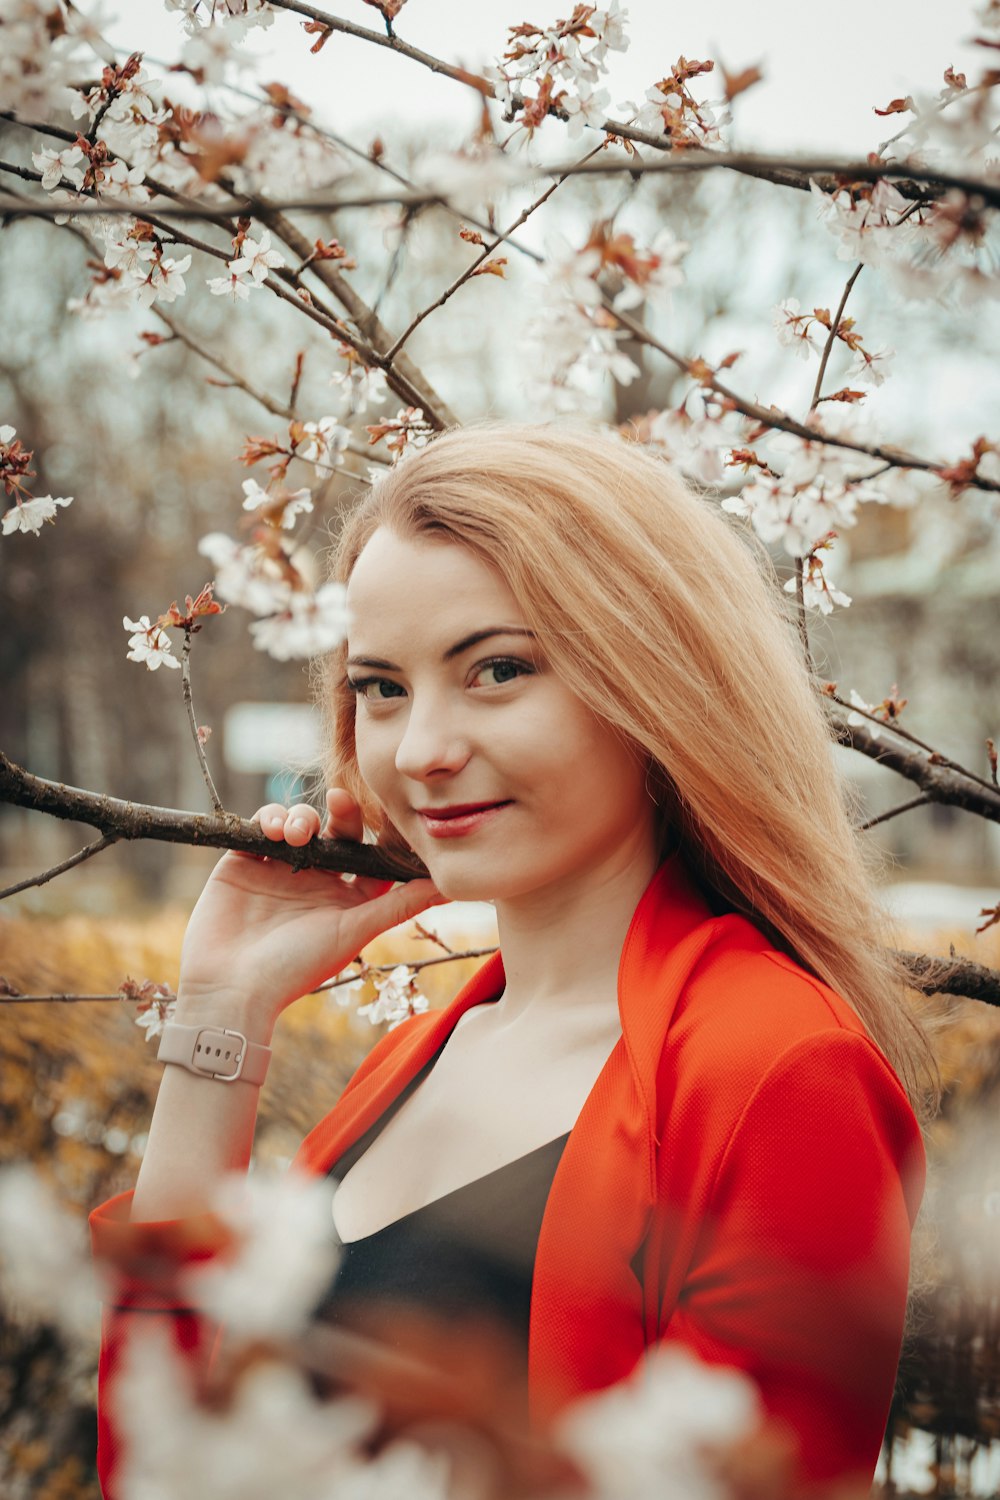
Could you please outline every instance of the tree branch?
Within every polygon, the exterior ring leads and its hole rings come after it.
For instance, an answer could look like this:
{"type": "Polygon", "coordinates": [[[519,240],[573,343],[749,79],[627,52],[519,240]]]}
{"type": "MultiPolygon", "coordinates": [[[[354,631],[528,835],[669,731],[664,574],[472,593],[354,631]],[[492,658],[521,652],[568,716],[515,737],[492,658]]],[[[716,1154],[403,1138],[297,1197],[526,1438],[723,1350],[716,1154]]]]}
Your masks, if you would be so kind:
{"type": "MultiPolygon", "coordinates": [[[[820,432],[799,421],[783,410],[743,398],[725,384],[713,373],[704,373],[701,367],[692,368],[694,361],[674,351],[653,335],[639,322],[627,312],[613,309],[611,297],[604,295],[601,300],[620,325],[627,329],[635,339],[660,353],[682,371],[723,397],[729,409],[736,410],[770,428],[788,432],[809,441],[871,456],[893,467],[909,468],[934,473],[948,465],[921,458],[896,447],[865,444],[840,436],[820,432]]],[[[974,475],[964,482],[964,487],[1000,493],[1000,482],[974,475]]]]}
{"type": "Polygon", "coordinates": [[[1000,972],[966,959],[946,959],[938,956],[902,951],[897,953],[908,971],[908,981],[914,989],[928,995],[946,995],[978,1001],[1000,1007],[1000,972]]]}
{"type": "MultiPolygon", "coordinates": [[[[842,707],[874,724],[880,730],[887,729],[893,734],[926,751],[934,764],[947,767],[991,793],[1000,789],[996,781],[987,781],[971,770],[946,756],[902,726],[898,721],[890,722],[867,709],[846,701],[833,690],[833,684],[823,689],[823,695],[842,707]]],[[[871,743],[878,743],[876,736],[872,734],[871,743]]]]}
{"type": "Polygon", "coordinates": [[[18,883],[0,890],[0,900],[19,893],[24,890],[44,884],[60,874],[83,863],[118,841],[118,834],[105,834],[65,860],[38,875],[24,880],[18,883]]]}
{"type": "Polygon", "coordinates": [[[943,757],[921,755],[875,737],[866,728],[831,719],[831,727],[838,741],[896,772],[921,788],[927,800],[960,807],[990,821],[1000,822],[1000,791],[986,787],[967,773],[950,767],[943,763],[943,757]]]}
{"type": "Polygon", "coordinates": [[[48,781],[24,770],[0,752],[0,800],[96,828],[111,841],[152,840],[239,851],[283,862],[295,869],[311,868],[370,876],[391,881],[406,881],[421,873],[414,866],[409,868],[374,847],[343,840],[319,839],[299,848],[267,840],[257,824],[229,812],[217,817],[134,803],[48,781]]]}

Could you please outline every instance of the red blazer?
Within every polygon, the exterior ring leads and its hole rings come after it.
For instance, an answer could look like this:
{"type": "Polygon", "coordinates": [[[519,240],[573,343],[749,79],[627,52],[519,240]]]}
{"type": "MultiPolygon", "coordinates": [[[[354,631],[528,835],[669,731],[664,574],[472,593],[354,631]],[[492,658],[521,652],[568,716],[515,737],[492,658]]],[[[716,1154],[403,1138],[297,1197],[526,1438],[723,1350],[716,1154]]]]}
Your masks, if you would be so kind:
{"type": "MultiPolygon", "coordinates": [[[[646,1349],[664,1340],[679,1343],[709,1363],[737,1367],[756,1381],[766,1409],[798,1439],[801,1481],[871,1481],[886,1421],[900,1346],[908,1277],[909,1237],[923,1188],[924,1158],[920,1132],[899,1081],[849,1005],[778,951],[743,917],[712,917],[675,856],[658,869],[637,908],[623,946],[617,986],[622,1033],[589,1095],[564,1149],[546,1205],[536,1255],[530,1311],[529,1392],[536,1418],[544,1420],[574,1398],[629,1376],[646,1349]]],[[[193,1314],[178,1312],[170,1283],[178,1265],[216,1253],[219,1235],[211,1219],[132,1225],[127,1193],[101,1206],[91,1216],[95,1254],[120,1268],[118,1305],[105,1311],[99,1467],[106,1494],[117,1451],[106,1403],[123,1336],[137,1313],[161,1309],[193,1359],[206,1352],[211,1332],[193,1314]]],[[[351,1079],[337,1104],[306,1138],[295,1161],[310,1172],[325,1173],[443,1044],[465,1009],[497,999],[505,982],[500,954],[487,961],[446,1009],[411,1019],[382,1037],[351,1079]]]]}

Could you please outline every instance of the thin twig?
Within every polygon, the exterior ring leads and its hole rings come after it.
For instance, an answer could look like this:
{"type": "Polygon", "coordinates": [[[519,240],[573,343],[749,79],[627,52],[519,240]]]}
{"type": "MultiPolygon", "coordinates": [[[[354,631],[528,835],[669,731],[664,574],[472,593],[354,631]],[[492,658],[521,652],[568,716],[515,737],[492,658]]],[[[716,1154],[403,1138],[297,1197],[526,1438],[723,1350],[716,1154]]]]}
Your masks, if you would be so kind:
{"type": "Polygon", "coordinates": [[[192,640],[192,629],[188,625],[184,631],[184,642],[181,652],[182,684],[183,696],[192,737],[202,774],[216,814],[223,817],[226,811],[214,783],[207,760],[201,733],[194,710],[191,680],[190,655],[192,640]]]}
{"type": "Polygon", "coordinates": [[[795,591],[797,626],[803,651],[804,660],[807,670],[811,675],[814,669],[808,632],[808,625],[804,594],[804,565],[802,557],[796,557],[795,562],[795,591]]]}
{"type": "MultiPolygon", "coordinates": [[[[501,233],[489,244],[483,247],[480,253],[471,263],[451,284],[436,301],[428,305],[414,317],[409,325],[387,352],[387,359],[392,359],[419,325],[434,311],[442,306],[470,279],[501,244],[505,243],[514,232],[523,225],[532,214],[547,201],[570,175],[566,174],[556,180],[537,198],[501,233]]],[[[580,162],[586,162],[603,150],[603,144],[596,147],[582,158],[580,162]]]]}
{"type": "Polygon", "coordinates": [[[924,794],[884,812],[858,825],[858,831],[863,832],[906,812],[917,807],[931,803],[934,799],[928,795],[924,794]]]}
{"type": "Polygon", "coordinates": [[[809,408],[809,414],[813,411],[819,402],[823,383],[828,363],[850,292],[864,267],[864,262],[859,262],[848,279],[832,322],[822,352],[813,393],[809,408]]]}
{"type": "Polygon", "coordinates": [[[88,1003],[121,1001],[121,994],[60,994],[38,995],[9,995],[0,993],[0,1004],[8,1005],[52,1003],[88,1003]]]}
{"type": "Polygon", "coordinates": [[[36,876],[31,877],[11,886],[0,890],[0,900],[17,894],[24,890],[41,885],[61,874],[83,863],[118,841],[118,836],[114,834],[105,834],[83,848],[67,859],[36,876]]]}

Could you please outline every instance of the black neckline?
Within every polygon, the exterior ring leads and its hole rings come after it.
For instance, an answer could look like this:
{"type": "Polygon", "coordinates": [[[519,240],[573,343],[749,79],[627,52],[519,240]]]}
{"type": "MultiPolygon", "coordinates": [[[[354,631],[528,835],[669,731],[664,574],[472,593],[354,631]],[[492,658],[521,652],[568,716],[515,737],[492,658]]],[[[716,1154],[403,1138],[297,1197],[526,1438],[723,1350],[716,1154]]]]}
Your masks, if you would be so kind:
{"type": "Polygon", "coordinates": [[[369,1242],[406,1224],[418,1216],[434,1210],[460,1195],[514,1168],[545,1151],[550,1150],[557,1145],[564,1146],[571,1132],[567,1132],[546,1142],[497,1168],[432,1199],[369,1234],[347,1241],[340,1241],[346,1250],[353,1245],[369,1242]]]}

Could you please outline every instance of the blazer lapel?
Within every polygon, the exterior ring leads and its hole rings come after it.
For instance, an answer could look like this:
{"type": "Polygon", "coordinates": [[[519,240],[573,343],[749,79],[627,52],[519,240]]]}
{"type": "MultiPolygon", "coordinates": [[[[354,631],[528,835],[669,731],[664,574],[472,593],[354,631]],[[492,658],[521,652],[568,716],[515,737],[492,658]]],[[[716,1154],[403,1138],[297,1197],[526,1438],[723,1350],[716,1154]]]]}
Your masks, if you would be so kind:
{"type": "Polygon", "coordinates": [[[676,854],[658,868],[636,909],[623,946],[617,983],[622,1034],[589,1094],[561,1158],[546,1205],[535,1260],[529,1337],[529,1387],[533,1417],[545,1421],[573,1397],[627,1377],[644,1350],[647,1310],[633,1261],[645,1238],[656,1201],[656,1073],[663,1042],[685,980],[710,941],[713,924],[709,909],[690,883],[676,854]]]}

